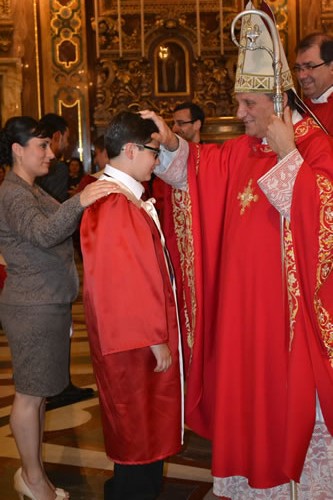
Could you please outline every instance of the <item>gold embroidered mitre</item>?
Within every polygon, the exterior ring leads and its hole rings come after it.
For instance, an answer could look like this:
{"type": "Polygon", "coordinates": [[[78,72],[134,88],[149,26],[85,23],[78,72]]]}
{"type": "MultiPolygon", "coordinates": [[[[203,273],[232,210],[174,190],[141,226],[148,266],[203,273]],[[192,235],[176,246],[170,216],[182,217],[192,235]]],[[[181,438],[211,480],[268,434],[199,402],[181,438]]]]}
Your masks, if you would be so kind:
{"type": "MultiPolygon", "coordinates": [[[[236,74],[235,87],[234,89],[236,93],[245,92],[260,92],[273,93],[274,89],[274,80],[273,59],[272,55],[273,49],[273,43],[272,38],[263,18],[255,14],[243,15],[242,20],[240,38],[240,44],[236,74]],[[254,43],[257,49],[250,49],[252,43],[254,43]]],[[[279,36],[280,50],[280,55],[282,67],[281,78],[281,83],[282,91],[286,91],[294,86],[291,74],[283,48],[279,36]]],[[[276,25],[272,11],[266,3],[262,1],[261,10],[270,16],[276,25]]],[[[250,10],[255,9],[251,1],[246,6],[246,10],[250,10]]]]}

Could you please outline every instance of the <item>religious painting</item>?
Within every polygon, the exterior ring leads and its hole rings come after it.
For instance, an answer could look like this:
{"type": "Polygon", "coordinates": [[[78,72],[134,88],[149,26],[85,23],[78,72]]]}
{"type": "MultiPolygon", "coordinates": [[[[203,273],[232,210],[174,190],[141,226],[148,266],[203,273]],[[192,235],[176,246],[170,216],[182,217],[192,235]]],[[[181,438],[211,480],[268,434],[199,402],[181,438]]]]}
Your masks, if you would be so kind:
{"type": "Polygon", "coordinates": [[[187,49],[179,40],[173,39],[169,39],[161,42],[155,47],[154,54],[154,66],[155,88],[155,94],[159,96],[166,95],[186,95],[190,94],[189,59],[189,54],[187,49]]]}

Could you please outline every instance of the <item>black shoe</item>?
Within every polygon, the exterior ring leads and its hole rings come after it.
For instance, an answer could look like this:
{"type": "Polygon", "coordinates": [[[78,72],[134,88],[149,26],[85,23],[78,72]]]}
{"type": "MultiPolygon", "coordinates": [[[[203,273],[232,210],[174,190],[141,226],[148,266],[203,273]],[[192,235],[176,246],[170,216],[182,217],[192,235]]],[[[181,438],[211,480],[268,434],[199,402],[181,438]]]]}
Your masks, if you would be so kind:
{"type": "Polygon", "coordinates": [[[74,385],[71,382],[60,394],[47,398],[47,402],[46,407],[48,409],[52,409],[63,406],[75,403],[84,400],[88,399],[95,396],[95,391],[91,388],[81,388],[74,385]]]}
{"type": "Polygon", "coordinates": [[[75,384],[70,383],[59,396],[61,396],[68,399],[79,399],[77,400],[86,399],[94,396],[95,394],[94,390],[91,388],[83,388],[73,385],[75,384]]]}

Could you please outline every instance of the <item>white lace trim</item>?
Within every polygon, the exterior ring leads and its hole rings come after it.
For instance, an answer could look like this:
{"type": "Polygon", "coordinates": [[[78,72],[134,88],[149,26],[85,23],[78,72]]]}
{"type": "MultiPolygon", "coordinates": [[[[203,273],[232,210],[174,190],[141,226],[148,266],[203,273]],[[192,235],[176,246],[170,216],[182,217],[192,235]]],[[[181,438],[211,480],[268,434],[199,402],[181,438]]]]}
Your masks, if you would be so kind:
{"type": "Polygon", "coordinates": [[[162,147],[161,149],[160,160],[160,165],[157,166],[154,171],[156,175],[169,184],[170,184],[175,188],[180,189],[184,191],[188,191],[187,170],[187,161],[189,154],[189,146],[186,140],[179,137],[179,148],[174,152],[165,151],[162,147]]]}
{"type": "Polygon", "coordinates": [[[303,158],[297,149],[295,149],[280,161],[262,177],[258,181],[259,186],[266,196],[271,204],[280,212],[282,216],[289,220],[290,220],[290,213],[292,198],[294,184],[300,167],[303,162],[303,158]]]}
{"type": "MultiPolygon", "coordinates": [[[[317,422],[315,426],[307,454],[300,482],[297,486],[298,500],[333,500],[333,438],[329,433],[324,423],[317,422]]],[[[218,496],[225,496],[234,500],[290,500],[290,483],[272,488],[262,489],[254,489],[249,487],[247,479],[239,476],[223,478],[214,477],[214,494],[218,496]]]]}

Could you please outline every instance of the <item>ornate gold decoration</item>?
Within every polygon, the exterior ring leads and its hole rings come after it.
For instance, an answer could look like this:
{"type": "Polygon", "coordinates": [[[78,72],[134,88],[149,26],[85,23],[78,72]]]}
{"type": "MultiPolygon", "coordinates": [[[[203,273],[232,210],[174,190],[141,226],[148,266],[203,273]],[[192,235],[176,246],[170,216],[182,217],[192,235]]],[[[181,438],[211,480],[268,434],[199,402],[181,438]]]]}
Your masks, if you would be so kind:
{"type": "Polygon", "coordinates": [[[0,51],[3,52],[8,53],[12,47],[13,43],[14,25],[11,9],[11,4],[10,0],[2,0],[0,3],[0,51]]]}
{"type": "Polygon", "coordinates": [[[294,333],[297,313],[299,309],[299,299],[300,293],[299,284],[297,279],[296,264],[291,230],[289,221],[285,220],[284,223],[284,246],[285,268],[288,299],[289,311],[289,349],[291,349],[294,333]]]}
{"type": "Polygon", "coordinates": [[[194,345],[194,336],[196,321],[196,304],[195,287],[194,264],[194,247],[192,231],[192,212],[190,196],[187,192],[176,189],[172,189],[172,194],[173,216],[181,267],[183,287],[184,311],[187,343],[191,353],[194,345]]]}
{"type": "Polygon", "coordinates": [[[252,202],[257,202],[259,198],[257,194],[254,194],[254,189],[252,186],[253,181],[254,180],[250,179],[247,186],[244,189],[243,193],[239,193],[237,197],[240,201],[241,210],[240,211],[241,216],[245,213],[245,209],[249,207],[252,202]]]}
{"type": "Polygon", "coordinates": [[[11,116],[20,115],[22,111],[21,106],[21,99],[23,83],[22,80],[22,69],[21,60],[18,58],[0,58],[0,76],[2,81],[1,98],[2,103],[1,108],[1,121],[3,125],[11,116]]]}
{"type": "MultiPolygon", "coordinates": [[[[51,19],[51,27],[55,35],[53,41],[55,49],[54,54],[54,63],[60,67],[67,71],[78,65],[81,61],[80,57],[82,49],[81,48],[81,39],[80,34],[82,30],[82,24],[78,10],[80,7],[77,1],[73,0],[70,5],[61,7],[53,10],[53,15],[51,19]]],[[[57,1],[55,6],[60,4],[57,1]]]]}
{"type": "MultiPolygon", "coordinates": [[[[194,244],[192,224],[192,208],[191,199],[189,193],[173,187],[171,195],[174,225],[178,250],[180,259],[180,264],[182,276],[183,311],[185,324],[185,332],[188,346],[190,351],[189,366],[192,360],[195,338],[197,307],[195,280],[195,259],[194,244]]],[[[200,161],[200,149],[197,143],[196,166],[196,174],[198,172],[200,161]]]]}
{"type": "MultiPolygon", "coordinates": [[[[105,2],[104,0],[99,2],[96,36],[99,42],[98,53],[100,57],[97,67],[97,84],[96,101],[94,107],[94,122],[97,129],[104,130],[111,116],[123,109],[129,108],[134,110],[149,107],[168,119],[172,116],[174,107],[185,100],[191,100],[203,108],[207,117],[226,116],[234,116],[236,106],[232,96],[234,70],[237,54],[229,36],[231,21],[240,8],[239,0],[232,0],[224,13],[222,30],[225,34],[224,49],[225,57],[221,55],[220,35],[221,31],[219,6],[216,2],[206,1],[200,3],[201,44],[201,57],[197,58],[197,35],[194,2],[176,3],[171,8],[167,1],[159,3],[144,1],[144,30],[142,31],[140,12],[140,2],[131,1],[121,2],[121,23],[118,22],[117,2],[105,2]],[[169,81],[171,72],[165,71],[164,83],[159,56],[160,48],[167,48],[172,43],[181,48],[178,57],[184,56],[183,66],[184,75],[180,75],[181,60],[175,60],[173,86],[169,81]],[[119,53],[119,30],[121,30],[122,51],[119,53]]],[[[92,19],[92,26],[96,28],[96,20],[92,19]]]]}
{"type": "Polygon", "coordinates": [[[85,3],[81,0],[48,0],[48,10],[39,6],[39,10],[43,23],[43,50],[41,54],[43,61],[43,67],[45,111],[53,110],[64,115],[70,125],[71,132],[70,141],[71,153],[79,155],[82,160],[84,158],[88,168],[90,160],[90,141],[89,106],[89,86],[87,66],[87,57],[86,42],[85,3]]]}
{"type": "Polygon", "coordinates": [[[296,125],[294,135],[295,133],[295,139],[297,140],[302,137],[308,134],[309,130],[315,128],[319,129],[320,128],[318,124],[311,118],[306,118],[300,122],[296,125]]]}
{"type": "Polygon", "coordinates": [[[318,258],[319,260],[317,272],[317,280],[314,301],[314,305],[320,330],[322,340],[324,344],[331,365],[333,368],[333,319],[329,312],[325,308],[319,296],[321,288],[327,279],[331,276],[333,264],[333,254],[332,250],[333,240],[333,186],[330,180],[318,174],[317,181],[321,203],[320,221],[319,242],[319,253],[318,258]]]}
{"type": "Polygon", "coordinates": [[[10,15],[11,9],[11,0],[1,0],[0,3],[0,17],[6,17],[10,15]]]}
{"type": "Polygon", "coordinates": [[[330,0],[322,0],[321,20],[321,25],[318,29],[323,29],[326,33],[331,34],[332,34],[333,30],[333,8],[332,1],[330,0]]]}

